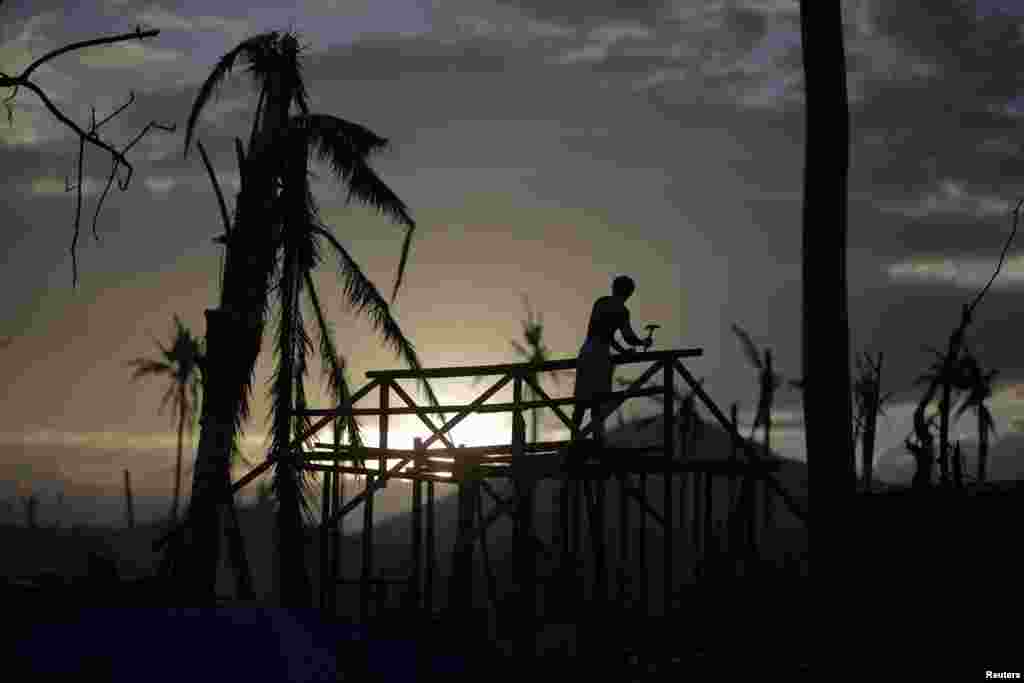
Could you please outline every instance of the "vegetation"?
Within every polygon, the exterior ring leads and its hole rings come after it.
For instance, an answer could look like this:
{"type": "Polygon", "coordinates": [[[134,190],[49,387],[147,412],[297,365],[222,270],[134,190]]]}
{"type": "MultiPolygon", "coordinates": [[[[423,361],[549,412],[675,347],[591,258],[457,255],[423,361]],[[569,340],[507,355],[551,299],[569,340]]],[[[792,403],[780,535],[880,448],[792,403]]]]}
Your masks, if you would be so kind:
{"type": "Polygon", "coordinates": [[[129,365],[136,368],[132,376],[133,380],[151,376],[166,377],[169,381],[160,405],[161,413],[170,402],[177,428],[177,452],[172,503],[169,518],[172,524],[178,520],[183,460],[183,436],[187,426],[190,444],[195,424],[195,418],[201,389],[200,370],[203,363],[202,342],[192,336],[191,332],[184,326],[179,317],[174,315],[175,328],[173,340],[168,348],[154,339],[160,351],[161,358],[156,360],[141,358],[130,361],[129,365]]]}
{"type": "Polygon", "coordinates": [[[874,450],[878,416],[884,414],[881,406],[893,396],[895,391],[881,397],[881,372],[883,355],[880,351],[875,362],[866,352],[857,358],[858,375],[853,387],[856,412],[853,440],[855,444],[859,436],[862,440],[861,449],[863,491],[870,492],[872,487],[874,464],[874,450]]]}
{"type": "MultiPolygon", "coordinates": [[[[303,558],[303,517],[312,517],[302,491],[309,484],[293,461],[293,443],[301,442],[309,421],[293,414],[307,408],[304,380],[312,344],[303,315],[303,297],[313,313],[321,360],[330,384],[345,381],[332,331],[326,320],[312,276],[325,249],[333,253],[342,272],[344,297],[355,312],[367,314],[386,342],[415,370],[421,367],[413,346],[392,316],[387,302],[319,216],[309,183],[310,154],[315,152],[349,188],[349,196],[374,208],[407,227],[391,300],[401,286],[414,224],[405,205],[372,170],[366,160],[387,142],[363,126],[329,115],[310,113],[301,71],[298,40],[293,34],[272,32],[250,38],[222,57],[202,86],[190,113],[185,142],[186,154],[201,111],[237,61],[245,61],[260,91],[247,151],[236,138],[242,183],[232,226],[226,225],[227,258],[225,264],[221,311],[228,314],[225,333],[249,351],[223,378],[224,397],[209,398],[211,423],[219,425],[220,438],[204,452],[202,436],[199,456],[211,473],[204,481],[197,471],[192,505],[205,505],[204,488],[212,501],[224,487],[223,456],[216,452],[232,441],[248,411],[248,396],[267,311],[275,303],[279,319],[275,347],[277,363],[272,386],[272,458],[275,462],[274,491],[278,501],[277,522],[280,534],[280,596],[284,605],[309,606],[311,589],[303,558]]],[[[201,554],[207,567],[215,566],[216,544],[208,542],[201,554]]],[[[428,384],[422,384],[433,406],[439,405],[428,384]]],[[[348,395],[348,388],[333,384],[331,390],[348,395]]],[[[354,437],[359,431],[353,420],[348,427],[354,437]]],[[[216,525],[208,515],[203,524],[216,525]]]]}

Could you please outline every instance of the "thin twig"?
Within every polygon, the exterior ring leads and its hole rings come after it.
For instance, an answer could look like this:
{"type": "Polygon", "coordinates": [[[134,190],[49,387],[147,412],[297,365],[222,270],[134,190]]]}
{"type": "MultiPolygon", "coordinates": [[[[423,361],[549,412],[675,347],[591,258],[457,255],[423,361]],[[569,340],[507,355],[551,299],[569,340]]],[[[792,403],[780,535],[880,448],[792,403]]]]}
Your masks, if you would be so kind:
{"type": "Polygon", "coordinates": [[[49,52],[33,62],[16,77],[0,71],[0,88],[12,88],[13,92],[4,99],[9,123],[13,125],[13,111],[11,104],[18,92],[18,88],[23,86],[37,95],[47,110],[59,121],[75,133],[79,139],[79,156],[77,165],[76,204],[74,230],[71,248],[73,277],[73,286],[77,286],[77,245],[80,233],[82,198],[84,178],[83,162],[85,143],[88,142],[110,154],[112,159],[111,171],[94,213],[92,231],[94,238],[99,241],[97,228],[98,216],[119,168],[122,164],[127,170],[124,180],[118,179],[118,186],[121,191],[126,190],[133,174],[133,168],[124,155],[153,127],[172,133],[176,127],[152,122],[128,145],[120,151],[99,136],[98,130],[127,109],[135,100],[135,92],[130,92],[127,102],[97,122],[95,108],[91,108],[89,131],[84,130],[54,104],[44,91],[29,79],[33,72],[47,62],[63,54],[85,48],[153,37],[160,33],[155,29],[143,31],[139,26],[134,32],[75,42],[49,52]]]}
{"type": "Polygon", "coordinates": [[[1017,231],[1021,207],[1024,205],[1024,199],[1020,199],[1017,203],[1012,212],[1013,219],[1012,230],[1010,235],[1003,247],[997,267],[991,278],[975,299],[970,306],[968,316],[972,313],[982,298],[991,286],[1001,270],[1006,255],[1010,245],[1017,231]]]}

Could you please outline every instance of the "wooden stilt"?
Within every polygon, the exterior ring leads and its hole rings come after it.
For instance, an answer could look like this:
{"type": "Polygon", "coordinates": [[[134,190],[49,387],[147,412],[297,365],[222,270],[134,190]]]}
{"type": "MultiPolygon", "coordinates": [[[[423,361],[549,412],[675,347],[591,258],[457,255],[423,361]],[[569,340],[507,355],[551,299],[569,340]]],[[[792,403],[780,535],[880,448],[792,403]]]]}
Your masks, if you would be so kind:
{"type": "MultiPolygon", "coordinates": [[[[422,605],[422,566],[423,524],[422,498],[423,482],[415,479],[412,483],[412,529],[411,568],[409,588],[409,601],[411,610],[414,615],[418,615],[422,605]]],[[[420,452],[416,464],[418,469],[422,467],[423,459],[422,439],[418,437],[414,439],[414,449],[420,452]]]]}
{"type": "Polygon", "coordinates": [[[436,546],[435,523],[435,485],[434,481],[427,481],[426,485],[427,491],[426,514],[426,564],[424,582],[424,609],[429,620],[433,615],[434,582],[436,573],[436,546]]]}
{"type": "Polygon", "coordinates": [[[675,589],[674,578],[673,554],[674,550],[673,543],[674,538],[673,521],[673,471],[672,466],[675,456],[675,445],[676,429],[674,403],[675,394],[674,387],[674,365],[670,362],[664,362],[664,428],[663,435],[665,468],[663,478],[664,555],[663,560],[663,609],[666,617],[671,610],[672,597],[675,589]]]}
{"type": "Polygon", "coordinates": [[[360,613],[361,623],[367,624],[370,618],[371,584],[373,577],[373,523],[374,502],[376,488],[375,484],[376,474],[367,474],[365,478],[368,494],[364,501],[364,511],[362,537],[362,564],[360,590],[360,613]]]}
{"type": "Polygon", "coordinates": [[[328,546],[331,542],[330,528],[331,508],[333,501],[333,484],[334,472],[328,471],[322,473],[321,514],[319,527],[320,557],[320,608],[326,611],[330,609],[330,593],[335,591],[336,586],[330,575],[330,550],[328,546]]]}

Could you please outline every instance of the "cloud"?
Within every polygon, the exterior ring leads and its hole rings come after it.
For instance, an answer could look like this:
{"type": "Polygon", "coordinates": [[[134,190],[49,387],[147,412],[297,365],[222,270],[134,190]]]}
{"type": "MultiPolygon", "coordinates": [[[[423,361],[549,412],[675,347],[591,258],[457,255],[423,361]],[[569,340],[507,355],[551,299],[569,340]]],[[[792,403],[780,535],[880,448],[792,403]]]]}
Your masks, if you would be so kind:
{"type": "MultiPolygon", "coordinates": [[[[44,176],[33,179],[26,189],[34,196],[47,196],[73,194],[76,190],[76,181],[72,179],[70,189],[65,179],[52,176],[44,176]]],[[[90,196],[98,193],[103,184],[96,178],[85,176],[82,180],[82,196],[90,196]]]]}
{"type": "MultiPolygon", "coordinates": [[[[889,265],[886,269],[888,276],[894,280],[945,283],[951,283],[958,287],[976,290],[984,287],[995,271],[998,262],[994,260],[963,260],[923,258],[889,265]]],[[[1009,288],[1020,289],[1024,279],[1024,256],[1016,256],[1006,260],[998,276],[993,282],[992,288],[1009,288]]]]}
{"type": "Polygon", "coordinates": [[[499,0],[500,4],[516,8],[535,19],[571,25],[578,25],[605,20],[628,21],[651,25],[664,13],[666,2],[657,0],[563,0],[556,2],[548,0],[499,0]]]}
{"type": "Polygon", "coordinates": [[[253,32],[253,27],[247,19],[235,18],[229,18],[211,15],[202,15],[191,17],[185,17],[168,11],[158,6],[154,5],[136,15],[137,20],[144,26],[167,31],[182,31],[190,33],[205,31],[223,33],[232,43],[239,42],[253,32]]]}
{"type": "Polygon", "coordinates": [[[79,58],[79,63],[85,66],[104,69],[137,68],[143,68],[155,63],[165,63],[183,60],[185,56],[181,51],[156,47],[141,41],[129,41],[129,42],[91,47],[76,52],[79,58]]]}
{"type": "Polygon", "coordinates": [[[959,214],[976,218],[982,218],[996,216],[1007,216],[1012,208],[1011,202],[1003,198],[988,194],[973,194],[968,190],[966,181],[948,178],[939,182],[936,189],[915,200],[883,203],[881,209],[915,218],[922,218],[934,214],[959,214]]]}
{"type": "Polygon", "coordinates": [[[150,176],[145,179],[144,184],[152,193],[160,195],[167,194],[178,183],[174,178],[166,177],[156,177],[150,176]]]}

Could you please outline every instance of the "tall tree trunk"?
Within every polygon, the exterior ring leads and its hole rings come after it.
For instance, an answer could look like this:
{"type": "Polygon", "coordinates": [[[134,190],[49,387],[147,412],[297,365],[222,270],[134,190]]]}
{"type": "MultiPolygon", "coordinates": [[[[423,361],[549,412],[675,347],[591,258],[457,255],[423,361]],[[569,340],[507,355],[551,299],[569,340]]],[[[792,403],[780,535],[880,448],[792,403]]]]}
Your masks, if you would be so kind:
{"type": "Polygon", "coordinates": [[[802,341],[805,421],[808,473],[813,498],[809,528],[816,575],[828,586],[839,585],[844,547],[850,542],[846,522],[851,512],[856,482],[851,423],[852,413],[846,278],[847,193],[849,130],[841,9],[840,2],[800,0],[801,30],[806,99],[806,128],[804,180],[802,277],[803,297],[802,341]]]}
{"type": "Polygon", "coordinates": [[[220,557],[221,505],[226,501],[230,484],[230,455],[235,429],[237,389],[233,385],[237,379],[238,363],[233,346],[240,337],[238,329],[243,329],[232,315],[220,308],[205,311],[207,325],[206,344],[207,348],[203,370],[203,386],[200,437],[193,474],[192,494],[188,510],[187,542],[183,553],[181,569],[188,593],[184,597],[194,604],[212,606],[216,605],[216,580],[220,557]]]}

